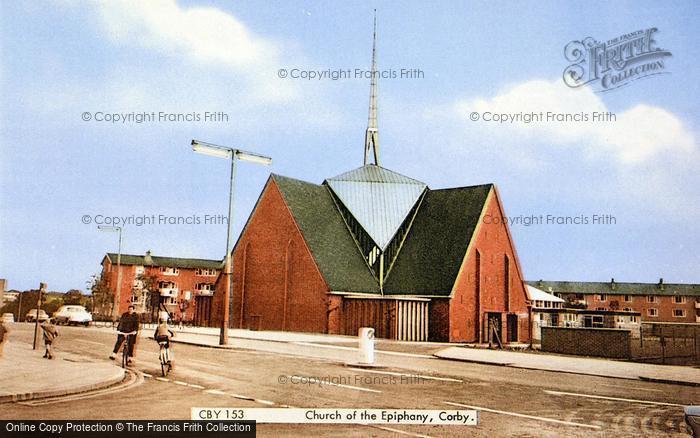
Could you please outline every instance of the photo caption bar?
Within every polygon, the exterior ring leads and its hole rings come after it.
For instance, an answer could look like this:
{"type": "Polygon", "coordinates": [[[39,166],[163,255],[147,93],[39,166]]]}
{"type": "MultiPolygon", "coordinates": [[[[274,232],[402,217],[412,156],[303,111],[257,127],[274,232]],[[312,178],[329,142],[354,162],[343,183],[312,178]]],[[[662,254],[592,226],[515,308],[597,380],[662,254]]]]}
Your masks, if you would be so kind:
{"type": "Polygon", "coordinates": [[[195,408],[191,409],[191,419],[196,420],[218,421],[223,420],[237,420],[254,421],[258,423],[320,424],[383,424],[406,425],[457,425],[476,426],[478,422],[478,410],[431,410],[397,409],[309,408],[195,408]]]}

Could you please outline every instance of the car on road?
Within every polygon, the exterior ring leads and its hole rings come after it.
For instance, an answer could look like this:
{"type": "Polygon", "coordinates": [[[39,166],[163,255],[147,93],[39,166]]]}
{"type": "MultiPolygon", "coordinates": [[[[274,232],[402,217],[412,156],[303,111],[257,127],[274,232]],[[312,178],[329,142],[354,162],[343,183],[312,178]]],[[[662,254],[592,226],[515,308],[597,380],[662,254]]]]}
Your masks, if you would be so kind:
{"type": "Polygon", "coordinates": [[[49,319],[49,317],[47,313],[43,310],[39,310],[39,314],[38,312],[39,317],[37,318],[37,309],[32,309],[28,311],[25,317],[25,321],[28,322],[34,322],[37,320],[41,322],[49,319]]]}
{"type": "Polygon", "coordinates": [[[85,307],[77,305],[63,305],[52,315],[57,324],[76,325],[81,325],[88,326],[92,321],[92,315],[87,311],[85,307]]]}
{"type": "Polygon", "coordinates": [[[4,313],[0,319],[2,322],[7,323],[13,323],[14,321],[14,314],[10,313],[4,313]]]}

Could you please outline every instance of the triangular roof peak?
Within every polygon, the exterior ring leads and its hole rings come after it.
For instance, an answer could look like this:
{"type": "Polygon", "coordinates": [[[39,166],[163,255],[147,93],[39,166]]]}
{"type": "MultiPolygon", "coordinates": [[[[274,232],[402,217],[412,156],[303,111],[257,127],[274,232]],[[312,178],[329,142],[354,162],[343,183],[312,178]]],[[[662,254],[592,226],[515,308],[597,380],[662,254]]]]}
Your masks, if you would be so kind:
{"type": "Polygon", "coordinates": [[[385,250],[398,230],[414,207],[427,187],[424,183],[376,165],[369,164],[326,180],[326,183],[344,206],[367,233],[381,251],[385,250]]]}
{"type": "Polygon", "coordinates": [[[373,183],[415,184],[425,187],[425,183],[406,176],[385,168],[374,164],[368,164],[328,179],[326,182],[335,181],[349,181],[373,183]]]}

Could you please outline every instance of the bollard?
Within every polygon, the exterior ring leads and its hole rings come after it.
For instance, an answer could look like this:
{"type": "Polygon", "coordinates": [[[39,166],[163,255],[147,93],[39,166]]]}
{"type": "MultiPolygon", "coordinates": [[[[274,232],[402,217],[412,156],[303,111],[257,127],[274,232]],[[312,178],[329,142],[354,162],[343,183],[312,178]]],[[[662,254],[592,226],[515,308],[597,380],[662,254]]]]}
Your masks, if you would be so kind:
{"type": "Polygon", "coordinates": [[[362,364],[374,364],[374,337],[375,332],[373,328],[365,327],[361,327],[358,332],[359,342],[359,362],[362,364]]]}

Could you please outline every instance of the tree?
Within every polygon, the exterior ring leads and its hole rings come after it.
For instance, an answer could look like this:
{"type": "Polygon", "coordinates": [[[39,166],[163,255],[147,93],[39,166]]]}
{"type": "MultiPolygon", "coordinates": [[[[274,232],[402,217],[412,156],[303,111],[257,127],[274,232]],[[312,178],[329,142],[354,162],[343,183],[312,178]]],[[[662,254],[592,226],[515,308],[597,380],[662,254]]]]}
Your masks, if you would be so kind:
{"type": "Polygon", "coordinates": [[[144,272],[136,277],[138,287],[135,287],[132,291],[137,301],[143,303],[144,309],[143,308],[144,313],[150,315],[152,320],[157,313],[160,302],[160,297],[158,285],[158,277],[154,274],[148,274],[144,272]]]}
{"type": "Polygon", "coordinates": [[[65,305],[82,305],[84,296],[80,290],[72,289],[65,293],[63,297],[63,301],[65,305]]]}
{"type": "Polygon", "coordinates": [[[102,319],[109,319],[111,318],[114,305],[114,295],[108,286],[108,282],[103,273],[101,274],[94,274],[87,283],[88,290],[91,291],[93,301],[92,306],[93,313],[102,319]]]}

